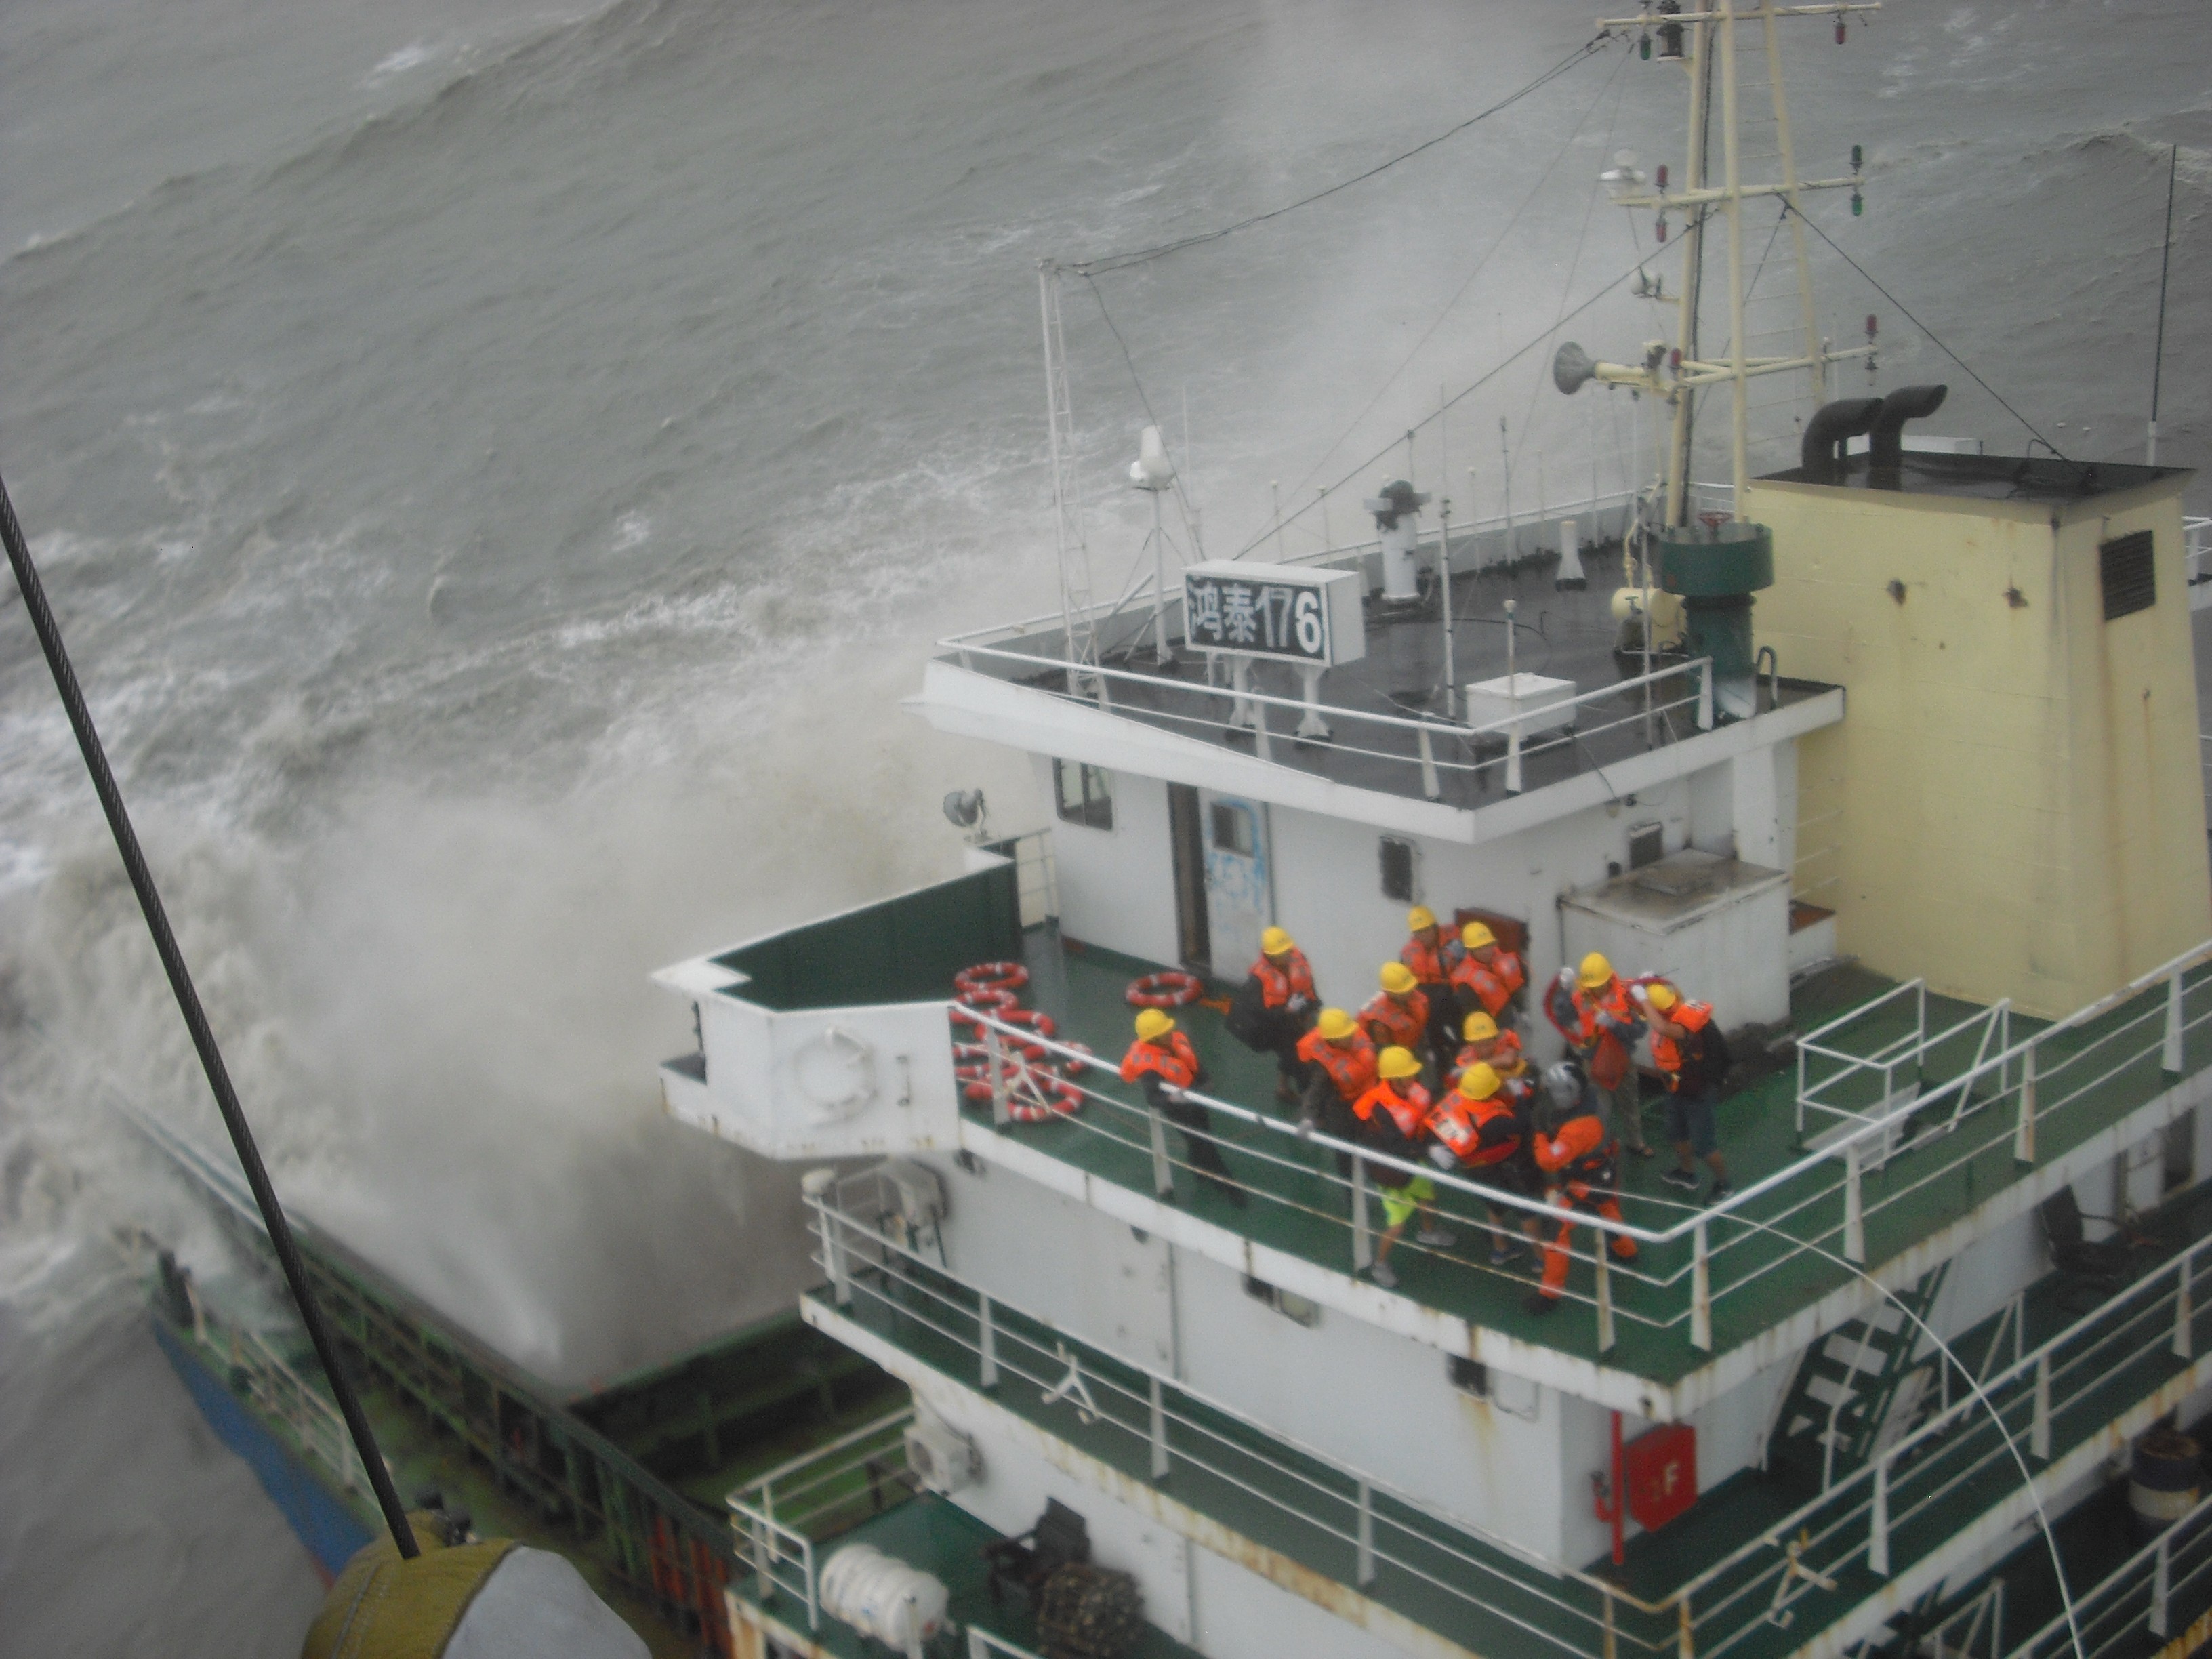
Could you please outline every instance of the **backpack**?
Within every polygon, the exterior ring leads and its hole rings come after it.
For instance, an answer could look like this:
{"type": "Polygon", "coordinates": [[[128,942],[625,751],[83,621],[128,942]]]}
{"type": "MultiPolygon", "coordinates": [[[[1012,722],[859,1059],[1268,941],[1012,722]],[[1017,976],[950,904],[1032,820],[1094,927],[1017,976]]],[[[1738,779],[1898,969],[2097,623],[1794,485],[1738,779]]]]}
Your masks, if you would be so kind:
{"type": "Polygon", "coordinates": [[[1272,1036],[1270,1011],[1266,1007],[1264,989],[1257,975],[1249,975],[1233,995],[1223,1024],[1231,1036],[1255,1052],[1267,1052],[1271,1046],[1267,1039],[1272,1036]]]}

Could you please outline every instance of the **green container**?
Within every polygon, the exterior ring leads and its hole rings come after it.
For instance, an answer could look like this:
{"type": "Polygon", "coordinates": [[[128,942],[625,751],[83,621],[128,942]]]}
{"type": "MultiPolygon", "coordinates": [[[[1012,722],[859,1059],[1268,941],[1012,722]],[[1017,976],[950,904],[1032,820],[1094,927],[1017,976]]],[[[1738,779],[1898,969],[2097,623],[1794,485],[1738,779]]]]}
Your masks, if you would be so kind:
{"type": "Polygon", "coordinates": [[[1773,585],[1772,534],[1767,526],[1733,521],[1710,527],[1701,525],[1668,528],[1659,534],[1656,572],[1661,587],[1690,601],[1743,596],[1773,585]]]}

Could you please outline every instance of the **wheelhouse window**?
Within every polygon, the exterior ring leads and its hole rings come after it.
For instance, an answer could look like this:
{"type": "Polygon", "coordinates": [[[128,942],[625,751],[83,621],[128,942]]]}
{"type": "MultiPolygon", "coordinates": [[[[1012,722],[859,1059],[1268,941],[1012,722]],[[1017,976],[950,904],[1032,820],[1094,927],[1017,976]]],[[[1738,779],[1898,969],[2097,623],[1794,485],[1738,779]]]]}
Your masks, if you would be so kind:
{"type": "Polygon", "coordinates": [[[1249,808],[1231,803],[1217,802],[1210,805],[1210,842],[1214,849],[1250,858],[1256,853],[1256,836],[1254,815],[1249,808]]]}
{"type": "Polygon", "coordinates": [[[1113,812],[1110,772],[1092,766],[1054,759],[1054,767],[1058,816],[1061,820],[1101,830],[1113,829],[1113,812]]]}
{"type": "Polygon", "coordinates": [[[1416,848],[1411,841],[1384,836],[1380,842],[1381,885],[1384,897],[1399,902],[1412,903],[1416,896],[1416,848]]]}

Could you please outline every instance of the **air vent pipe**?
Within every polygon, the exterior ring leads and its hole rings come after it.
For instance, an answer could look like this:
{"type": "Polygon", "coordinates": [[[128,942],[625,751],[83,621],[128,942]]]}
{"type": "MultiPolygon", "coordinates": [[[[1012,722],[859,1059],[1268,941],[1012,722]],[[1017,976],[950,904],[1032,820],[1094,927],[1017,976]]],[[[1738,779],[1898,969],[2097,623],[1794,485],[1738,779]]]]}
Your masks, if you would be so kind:
{"type": "Polygon", "coordinates": [[[1869,464],[1874,470],[1893,473],[1901,465],[1901,432],[1905,422],[1932,415],[1942,406],[1948,394],[1947,384],[1911,386],[1899,388],[1883,398],[1869,428],[1869,464]]]}
{"type": "Polygon", "coordinates": [[[1808,483],[1842,483],[1845,473],[1844,447],[1850,439],[1869,433],[1883,409],[1884,400],[1878,398],[1840,399],[1821,405],[1807,425],[1802,441],[1800,464],[1808,483]]]}

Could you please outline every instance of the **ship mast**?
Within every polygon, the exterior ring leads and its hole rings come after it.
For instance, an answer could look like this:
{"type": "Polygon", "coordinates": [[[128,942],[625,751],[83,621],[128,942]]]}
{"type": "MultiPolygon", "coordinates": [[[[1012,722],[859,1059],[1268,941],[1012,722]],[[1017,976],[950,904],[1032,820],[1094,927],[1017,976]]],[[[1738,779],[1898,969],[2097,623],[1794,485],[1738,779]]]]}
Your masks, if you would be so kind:
{"type": "Polygon", "coordinates": [[[1670,210],[1687,212],[1686,267],[1679,304],[1678,341],[1672,351],[1648,352],[1642,366],[1593,363],[1588,377],[1650,392],[1668,400],[1673,416],[1666,479],[1666,524],[1688,522],[1693,393],[1701,388],[1726,384],[1731,390],[1730,468],[1737,516],[1748,475],[1748,384],[1753,378],[1803,371],[1818,401],[1829,363],[1868,356],[1872,346],[1834,351],[1819,335],[1801,212],[1802,195],[1814,190],[1850,189],[1856,211],[1863,181],[1860,149],[1854,148],[1851,175],[1807,180],[1798,177],[1782,74],[1777,22],[1784,19],[1831,18],[1841,33],[1847,14],[1880,10],[1879,3],[1780,6],[1772,0],[1715,0],[1709,9],[1689,12],[1663,3],[1629,17],[1600,20],[1605,28],[1640,29],[1646,56],[1656,30],[1662,58],[1680,62],[1691,77],[1688,143],[1681,188],[1671,191],[1662,167],[1655,191],[1617,196],[1620,205],[1656,209],[1662,228],[1670,210]],[[1797,352],[1778,356],[1751,353],[1746,331],[1744,204],[1757,198],[1779,198],[1787,215],[1796,261],[1802,334],[1797,352]],[[1761,27],[1781,176],[1753,183],[1745,180],[1740,134],[1738,27],[1755,21],[1761,27]],[[1725,359],[1709,359],[1701,353],[1698,322],[1707,221],[1717,208],[1726,218],[1729,341],[1725,359]],[[1713,79],[1720,81],[1723,182],[1715,186],[1705,176],[1713,79]]]}

